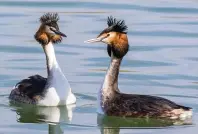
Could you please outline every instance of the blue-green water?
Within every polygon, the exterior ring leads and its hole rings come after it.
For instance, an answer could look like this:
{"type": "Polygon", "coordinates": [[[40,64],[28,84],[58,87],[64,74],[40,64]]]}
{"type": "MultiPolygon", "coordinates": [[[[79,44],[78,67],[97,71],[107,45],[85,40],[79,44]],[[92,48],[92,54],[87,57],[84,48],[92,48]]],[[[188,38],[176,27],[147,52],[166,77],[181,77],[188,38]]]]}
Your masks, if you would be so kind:
{"type": "MultiPolygon", "coordinates": [[[[84,134],[92,133],[95,134],[125,134],[138,133],[163,134],[170,133],[179,134],[184,133],[197,134],[198,128],[198,60],[198,1],[194,0],[118,0],[111,1],[101,0],[76,0],[64,1],[42,0],[20,1],[0,0],[0,86],[0,133],[40,134],[44,133],[57,134],[55,133],[84,134]],[[162,120],[146,119],[128,119],[108,117],[101,117],[96,114],[96,98],[98,89],[100,88],[108,65],[110,60],[106,52],[106,46],[100,43],[94,44],[84,44],[83,41],[97,36],[106,26],[106,19],[110,14],[120,19],[124,19],[129,28],[128,37],[129,35],[130,50],[123,60],[119,81],[120,91],[128,93],[147,94],[161,96],[174,101],[180,104],[192,107],[193,111],[192,125],[178,126],[172,126],[172,122],[162,120]],[[44,12],[58,12],[60,16],[60,30],[67,34],[68,38],[64,39],[62,43],[55,46],[58,60],[63,71],[71,84],[73,92],[77,95],[77,106],[44,108],[25,105],[14,105],[9,103],[8,96],[13,86],[20,80],[34,74],[40,74],[46,77],[45,58],[41,46],[34,40],[33,36],[40,24],[38,19],[44,12]]],[[[180,122],[175,123],[180,125],[180,122]]]]}

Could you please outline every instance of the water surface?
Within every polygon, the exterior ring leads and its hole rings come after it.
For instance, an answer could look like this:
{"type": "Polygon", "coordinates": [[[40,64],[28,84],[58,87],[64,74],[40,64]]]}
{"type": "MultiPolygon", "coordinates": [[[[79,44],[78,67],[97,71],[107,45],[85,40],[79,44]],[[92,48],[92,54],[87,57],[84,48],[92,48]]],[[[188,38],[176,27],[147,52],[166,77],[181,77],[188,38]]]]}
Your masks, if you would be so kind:
{"type": "Polygon", "coordinates": [[[25,133],[36,134],[49,133],[53,134],[57,133],[84,134],[90,133],[99,134],[122,134],[141,133],[160,134],[172,133],[176,134],[187,133],[195,134],[198,130],[198,61],[198,23],[198,2],[194,0],[152,0],[148,1],[144,0],[116,0],[112,1],[100,0],[75,0],[67,1],[39,0],[21,1],[7,0],[0,0],[0,41],[0,110],[1,112],[0,133],[27,134],[25,133]],[[194,115],[192,121],[193,125],[181,125],[181,122],[172,122],[164,120],[146,119],[128,119],[109,117],[104,117],[96,114],[96,101],[97,91],[101,86],[106,70],[110,60],[107,54],[105,45],[100,43],[92,44],[84,44],[83,41],[97,36],[106,26],[106,19],[110,14],[120,19],[124,19],[129,28],[128,35],[130,46],[130,50],[124,58],[121,69],[119,84],[121,91],[128,93],[146,94],[164,97],[183,105],[193,107],[194,115]],[[55,46],[56,50],[57,58],[64,73],[67,77],[77,98],[77,104],[73,106],[63,107],[54,107],[48,108],[14,104],[10,104],[8,100],[8,96],[15,83],[22,79],[34,74],[38,74],[46,76],[45,59],[41,46],[34,40],[33,36],[40,24],[38,19],[44,12],[58,12],[60,16],[60,28],[68,37],[62,43],[55,46]]]}

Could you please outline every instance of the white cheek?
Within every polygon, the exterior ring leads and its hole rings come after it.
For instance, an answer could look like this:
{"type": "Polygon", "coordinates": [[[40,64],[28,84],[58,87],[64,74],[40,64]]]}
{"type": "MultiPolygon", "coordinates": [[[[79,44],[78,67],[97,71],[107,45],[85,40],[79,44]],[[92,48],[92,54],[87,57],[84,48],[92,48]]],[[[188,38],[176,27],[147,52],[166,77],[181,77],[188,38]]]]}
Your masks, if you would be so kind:
{"type": "Polygon", "coordinates": [[[50,30],[50,27],[46,27],[46,32],[50,34],[56,34],[54,32],[50,30]]]}
{"type": "Polygon", "coordinates": [[[101,41],[104,43],[107,43],[107,38],[105,38],[101,41]]]}
{"type": "Polygon", "coordinates": [[[110,33],[109,38],[111,38],[116,35],[113,34],[111,34],[110,33]]]}
{"type": "Polygon", "coordinates": [[[108,37],[103,39],[102,42],[108,44],[109,44],[110,38],[112,38],[111,34],[109,37],[108,35],[108,37]]]}

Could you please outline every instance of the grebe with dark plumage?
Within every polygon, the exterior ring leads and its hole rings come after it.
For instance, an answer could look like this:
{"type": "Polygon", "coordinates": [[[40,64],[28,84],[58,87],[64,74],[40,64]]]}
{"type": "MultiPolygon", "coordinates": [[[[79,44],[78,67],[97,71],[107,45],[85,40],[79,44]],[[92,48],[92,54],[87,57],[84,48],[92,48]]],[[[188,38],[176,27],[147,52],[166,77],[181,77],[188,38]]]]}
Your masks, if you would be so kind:
{"type": "Polygon", "coordinates": [[[61,105],[72,104],[76,102],[76,98],[72,92],[71,93],[71,88],[69,83],[65,76],[62,72],[60,67],[56,59],[55,53],[53,45],[61,42],[62,41],[62,37],[66,37],[66,35],[59,31],[59,27],[57,23],[59,19],[59,17],[57,13],[45,13],[40,19],[41,24],[40,27],[34,36],[37,42],[40,43],[43,49],[46,56],[47,72],[47,78],[45,78],[39,75],[35,75],[31,76],[26,79],[24,79],[17,83],[11,92],[9,98],[12,101],[14,101],[22,103],[26,103],[45,106],[56,106],[61,105]]]}
{"type": "Polygon", "coordinates": [[[127,54],[129,47],[127,35],[127,31],[128,27],[125,24],[125,20],[117,20],[112,17],[108,17],[107,23],[109,28],[104,29],[98,36],[97,38],[85,41],[86,43],[101,42],[107,44],[107,51],[111,59],[110,65],[106,74],[102,88],[99,90],[97,99],[98,103],[98,107],[97,112],[103,114],[111,116],[132,117],[150,117],[159,118],[180,119],[184,119],[192,117],[192,112],[191,108],[179,105],[171,101],[164,98],[154,96],[146,95],[129,94],[121,93],[118,87],[118,77],[119,73],[120,65],[124,56],[127,54]]]}

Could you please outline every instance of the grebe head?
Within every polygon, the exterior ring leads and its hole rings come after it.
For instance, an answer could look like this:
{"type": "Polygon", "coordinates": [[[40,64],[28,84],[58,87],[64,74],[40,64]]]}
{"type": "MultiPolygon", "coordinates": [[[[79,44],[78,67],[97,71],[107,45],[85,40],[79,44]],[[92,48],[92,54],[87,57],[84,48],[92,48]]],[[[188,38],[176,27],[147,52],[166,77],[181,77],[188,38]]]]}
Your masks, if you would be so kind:
{"type": "Polygon", "coordinates": [[[57,23],[59,19],[59,17],[57,13],[48,13],[44,14],[44,15],[40,17],[40,21],[41,23],[40,27],[36,33],[34,37],[35,37],[35,38],[40,44],[45,45],[49,43],[50,41],[54,43],[58,43],[61,42],[62,38],[62,37],[66,37],[66,35],[59,31],[59,27],[57,23]]]}
{"type": "Polygon", "coordinates": [[[128,46],[127,29],[128,28],[125,24],[125,21],[123,20],[117,20],[117,19],[110,16],[107,20],[108,27],[101,32],[97,37],[98,38],[88,40],[84,42],[87,43],[102,42],[108,45],[107,50],[110,57],[112,52],[114,56],[118,58],[122,58],[128,52],[129,44],[128,46]]]}

